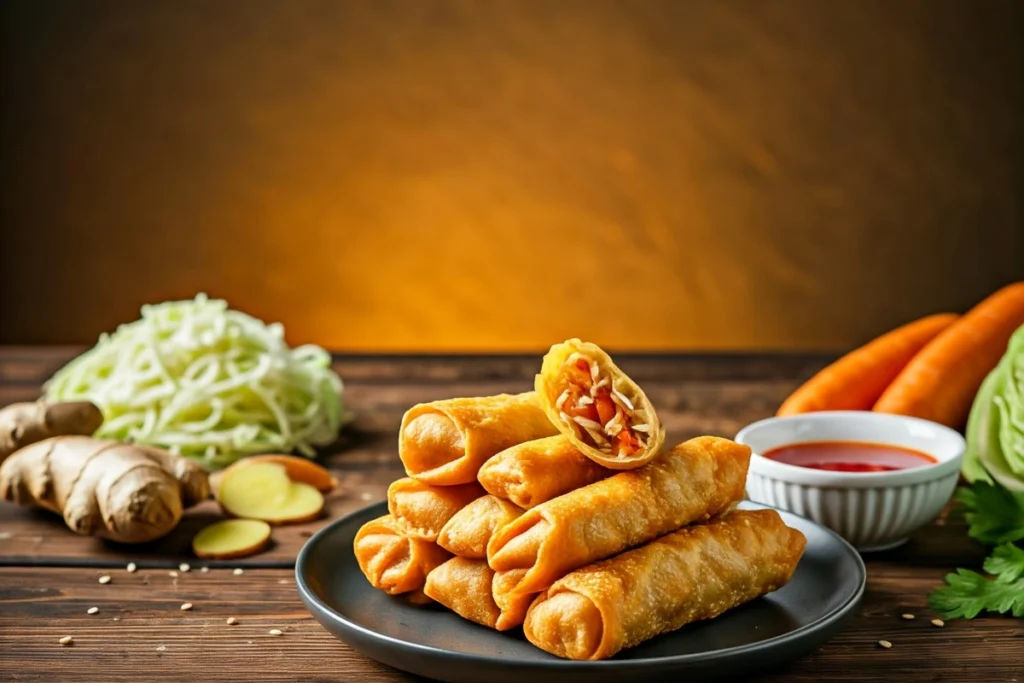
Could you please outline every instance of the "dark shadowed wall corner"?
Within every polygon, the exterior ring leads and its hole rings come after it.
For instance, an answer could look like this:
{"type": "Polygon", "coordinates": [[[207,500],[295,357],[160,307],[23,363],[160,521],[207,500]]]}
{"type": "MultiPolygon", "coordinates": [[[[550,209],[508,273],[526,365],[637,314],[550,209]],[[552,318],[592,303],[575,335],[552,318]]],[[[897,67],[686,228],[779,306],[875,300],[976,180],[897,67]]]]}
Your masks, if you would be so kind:
{"type": "Polygon", "coordinates": [[[205,291],[263,318],[284,321],[292,342],[313,341],[338,350],[531,351],[572,335],[630,349],[843,349],[910,318],[940,310],[962,310],[1005,282],[1024,278],[1021,19],[1024,3],[1007,1],[603,0],[130,2],[20,1],[3,2],[0,77],[0,343],[83,343],[137,315],[140,304],[205,291]]]}

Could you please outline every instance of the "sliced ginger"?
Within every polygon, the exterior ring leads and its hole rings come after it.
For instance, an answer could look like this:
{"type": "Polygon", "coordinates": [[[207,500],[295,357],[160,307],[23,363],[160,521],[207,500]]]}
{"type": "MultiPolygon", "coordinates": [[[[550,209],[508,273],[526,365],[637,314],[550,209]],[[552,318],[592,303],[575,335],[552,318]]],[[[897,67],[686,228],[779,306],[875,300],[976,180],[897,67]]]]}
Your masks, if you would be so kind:
{"type": "Polygon", "coordinates": [[[219,487],[221,479],[227,471],[254,463],[271,462],[284,466],[290,479],[296,482],[301,482],[312,486],[322,493],[329,493],[336,487],[338,483],[328,470],[313,461],[303,457],[281,454],[262,454],[248,457],[238,461],[226,469],[215,473],[210,476],[210,484],[215,496],[219,487]]]}
{"type": "Polygon", "coordinates": [[[252,519],[230,519],[214,523],[201,530],[194,538],[192,542],[193,551],[197,557],[212,559],[231,559],[245,557],[259,552],[267,546],[271,537],[271,527],[266,522],[252,519]]]}
{"type": "Polygon", "coordinates": [[[296,456],[280,454],[262,454],[248,457],[239,462],[249,464],[261,462],[272,462],[284,466],[289,477],[293,481],[307,484],[315,488],[322,493],[329,493],[336,487],[338,482],[327,469],[307,458],[296,456]]]}
{"type": "Polygon", "coordinates": [[[309,521],[318,517],[324,508],[324,497],[315,487],[291,479],[285,466],[276,462],[253,462],[240,467],[230,467],[221,475],[217,497],[219,504],[226,513],[234,517],[266,521],[271,524],[285,524],[309,521]]]}

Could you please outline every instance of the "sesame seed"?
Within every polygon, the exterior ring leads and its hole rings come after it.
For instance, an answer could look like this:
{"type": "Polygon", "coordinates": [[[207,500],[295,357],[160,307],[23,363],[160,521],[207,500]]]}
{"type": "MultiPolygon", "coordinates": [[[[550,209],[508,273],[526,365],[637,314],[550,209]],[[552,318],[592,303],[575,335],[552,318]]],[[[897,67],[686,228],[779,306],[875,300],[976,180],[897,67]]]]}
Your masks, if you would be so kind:
{"type": "Polygon", "coordinates": [[[132,562],[130,562],[126,567],[126,571],[130,573],[133,573],[137,571],[137,567],[136,563],[132,562]]]}
{"type": "Polygon", "coordinates": [[[879,640],[877,644],[883,648],[888,649],[892,647],[892,643],[890,641],[886,640],[879,640]]]}
{"type": "Polygon", "coordinates": [[[113,621],[120,621],[120,617],[116,616],[114,618],[113,616],[113,621]]]}
{"type": "Polygon", "coordinates": [[[166,650],[166,646],[162,645],[156,647],[156,651],[161,652],[167,651],[166,650]]]}
{"type": "Polygon", "coordinates": [[[279,579],[278,584],[284,585],[288,585],[292,582],[288,579],[279,579]]]}
{"type": "Polygon", "coordinates": [[[237,619],[234,617],[231,617],[227,618],[226,623],[228,625],[233,625],[237,624],[237,619]]]}
{"type": "Polygon", "coordinates": [[[111,582],[111,577],[108,575],[104,575],[99,577],[98,582],[101,584],[107,584],[111,582]]]}
{"type": "Polygon", "coordinates": [[[193,604],[189,602],[186,602],[181,605],[180,609],[183,611],[188,611],[192,609],[193,608],[193,604]]]}
{"type": "Polygon", "coordinates": [[[58,642],[63,646],[67,646],[72,645],[73,637],[69,635],[60,638],[58,642]]]}
{"type": "Polygon", "coordinates": [[[188,563],[181,563],[179,566],[179,570],[182,572],[188,572],[192,569],[188,563]]]}
{"type": "Polygon", "coordinates": [[[207,573],[209,571],[209,567],[208,566],[204,566],[199,570],[203,573],[207,573]]]}
{"type": "Polygon", "coordinates": [[[372,499],[373,498],[373,494],[369,492],[363,492],[360,496],[360,498],[364,501],[368,501],[372,499]]]}
{"type": "Polygon", "coordinates": [[[235,568],[233,571],[233,575],[238,576],[243,574],[243,569],[241,568],[235,568]]]}
{"type": "Polygon", "coordinates": [[[173,578],[175,578],[179,576],[178,572],[174,570],[168,571],[168,575],[173,578]]]}
{"type": "Polygon", "coordinates": [[[279,636],[284,635],[282,631],[278,629],[271,629],[268,634],[275,636],[279,636]]]}
{"type": "Polygon", "coordinates": [[[96,614],[99,610],[98,607],[92,607],[87,610],[87,614],[92,615],[96,614]]]}
{"type": "Polygon", "coordinates": [[[933,619],[930,623],[935,626],[940,628],[945,626],[945,622],[943,620],[939,619],[933,619]]]}
{"type": "Polygon", "coordinates": [[[901,615],[901,618],[905,620],[911,620],[915,619],[915,614],[906,613],[901,615]]]}

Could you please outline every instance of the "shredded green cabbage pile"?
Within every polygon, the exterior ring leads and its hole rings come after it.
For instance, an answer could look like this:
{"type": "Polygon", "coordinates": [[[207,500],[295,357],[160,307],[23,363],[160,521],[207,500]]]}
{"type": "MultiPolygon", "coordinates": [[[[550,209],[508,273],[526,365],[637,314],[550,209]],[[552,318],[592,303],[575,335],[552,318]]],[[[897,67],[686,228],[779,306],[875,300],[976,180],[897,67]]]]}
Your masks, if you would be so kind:
{"type": "Polygon", "coordinates": [[[970,481],[996,481],[1011,491],[1024,492],[1024,325],[1012,336],[1006,352],[998,365],[986,378],[975,399],[966,430],[967,448],[963,469],[964,476],[970,481]]]}
{"type": "Polygon", "coordinates": [[[315,447],[333,442],[342,422],[341,379],[331,370],[329,353],[312,344],[291,349],[285,342],[283,327],[277,323],[269,325],[201,294],[191,301],[177,301],[142,307],[142,319],[119,327],[112,335],[102,334],[97,345],[59,370],[44,388],[48,400],[90,400],[102,410],[105,421],[95,436],[157,446],[196,459],[209,468],[223,467],[246,455],[264,452],[292,452],[313,456],[315,447]]]}

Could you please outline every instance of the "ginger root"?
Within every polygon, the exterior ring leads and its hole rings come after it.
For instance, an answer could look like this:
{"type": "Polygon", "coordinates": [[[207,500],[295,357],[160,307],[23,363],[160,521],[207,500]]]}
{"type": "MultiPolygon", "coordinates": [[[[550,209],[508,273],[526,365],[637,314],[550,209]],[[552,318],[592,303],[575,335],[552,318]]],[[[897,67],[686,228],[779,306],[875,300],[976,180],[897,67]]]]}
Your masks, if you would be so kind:
{"type": "Polygon", "coordinates": [[[90,402],[50,402],[38,401],[12,404],[0,409],[0,464],[13,453],[26,446],[51,437],[73,435],[90,436],[99,428],[104,420],[100,409],[90,402]]]}
{"type": "Polygon", "coordinates": [[[218,503],[226,513],[234,517],[262,520],[272,524],[284,524],[310,521],[320,516],[324,506],[324,497],[315,487],[291,479],[285,466],[275,462],[255,462],[244,466],[230,467],[221,476],[217,496],[218,503]]]}
{"type": "Polygon", "coordinates": [[[185,509],[206,499],[209,495],[207,476],[203,468],[190,460],[155,448],[78,436],[57,436],[29,445],[12,454],[0,467],[0,498],[23,505],[34,505],[62,515],[68,528],[81,535],[94,536],[125,543],[142,543],[162,537],[176,526],[185,509]]]}
{"type": "Polygon", "coordinates": [[[252,555],[264,549],[271,539],[271,528],[266,522],[248,519],[230,519],[214,523],[202,529],[194,538],[192,544],[194,554],[198,557],[212,559],[233,559],[252,555]]]}

